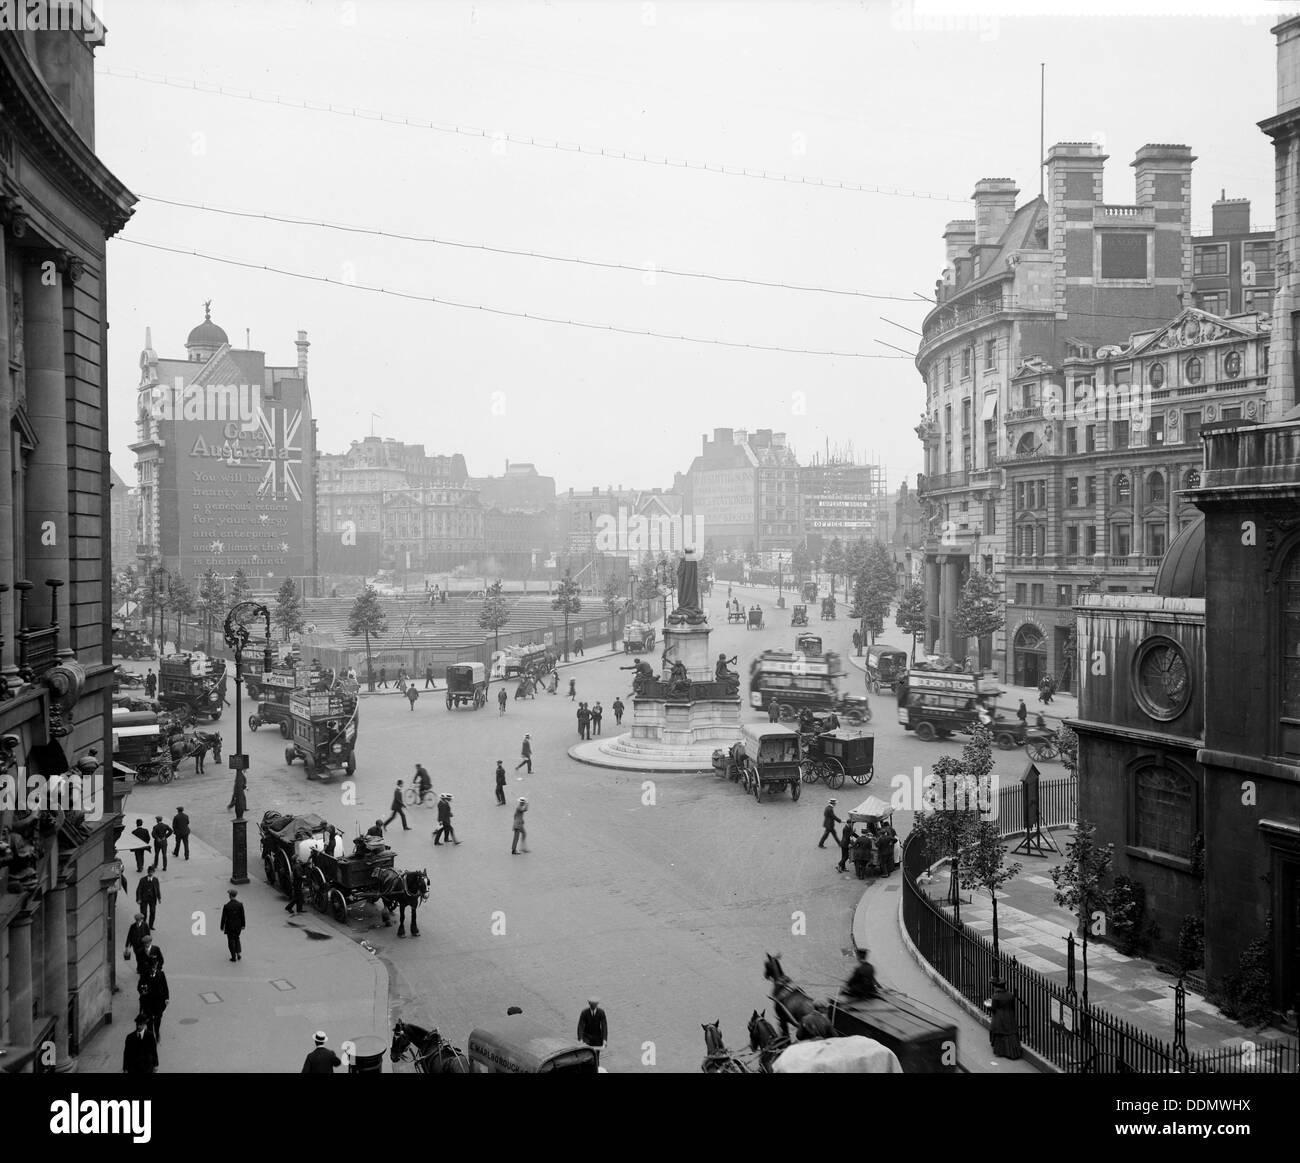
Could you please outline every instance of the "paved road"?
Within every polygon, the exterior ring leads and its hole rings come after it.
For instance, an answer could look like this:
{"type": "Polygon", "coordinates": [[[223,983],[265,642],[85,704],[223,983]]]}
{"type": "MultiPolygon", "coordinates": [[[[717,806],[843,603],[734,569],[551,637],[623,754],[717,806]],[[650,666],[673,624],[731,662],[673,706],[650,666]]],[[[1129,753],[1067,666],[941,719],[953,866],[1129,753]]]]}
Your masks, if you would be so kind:
{"type": "MultiPolygon", "coordinates": [[[[564,694],[508,703],[507,711],[447,711],[440,696],[429,691],[413,710],[395,697],[366,698],[362,706],[355,794],[339,783],[307,782],[301,764],[287,768],[277,731],[244,732],[250,763],[250,892],[270,892],[260,874],[255,823],[267,808],[316,812],[352,834],[387,814],[394,783],[424,761],[437,791],[453,793],[460,847],[433,847],[433,809],[407,809],[413,831],[388,830],[400,867],[428,868],[433,884],[419,939],[399,939],[370,915],[353,916],[353,936],[373,943],[393,969],[394,1015],[439,1027],[460,1044],[477,1021],[514,1005],[563,1032],[572,1029],[589,992],[599,993],[611,1022],[611,1071],[697,1071],[704,1051],[700,1023],[720,1019],[729,1046],[744,1046],[750,1011],[770,1005],[762,972],[764,951],[780,952],[788,973],[822,996],[848,974],[851,911],[861,894],[861,882],[834,869],[839,854],[816,848],[827,790],[809,787],[797,805],[784,795],[760,803],[710,774],[641,776],[582,765],[566,757],[576,737],[575,706],[564,694]],[[511,772],[509,800],[529,796],[529,854],[510,856],[511,808],[495,805],[492,772],[499,757],[511,772]],[[513,772],[524,731],[534,736],[534,775],[513,772]]],[[[127,803],[141,816],[186,805],[198,836],[229,852],[229,772],[210,763],[205,776],[186,774],[169,788],[143,787],[127,803]]],[[[897,726],[892,698],[874,696],[877,776],[869,791],[884,794],[892,776],[957,750],[954,743],[923,744],[897,726]]],[[[725,586],[711,599],[712,650],[739,654],[742,677],[757,650],[790,646],[789,611],[776,611],[772,592],[735,588],[746,605],[755,595],[770,616],[763,632],[728,626],[720,612],[725,586]]],[[[608,704],[629,690],[621,652],[561,672],[576,679],[579,697],[608,704]]],[[[849,620],[823,623],[812,618],[829,646],[848,652],[849,620]]],[[[867,793],[849,783],[837,794],[841,816],[867,793]]],[[[228,752],[234,748],[232,714],[220,724],[228,752]]],[[[1023,761],[1011,755],[1003,771],[1016,776],[1023,761]]],[[[910,816],[895,817],[904,833],[910,816]]],[[[862,690],[857,672],[847,681],[862,690]]]]}

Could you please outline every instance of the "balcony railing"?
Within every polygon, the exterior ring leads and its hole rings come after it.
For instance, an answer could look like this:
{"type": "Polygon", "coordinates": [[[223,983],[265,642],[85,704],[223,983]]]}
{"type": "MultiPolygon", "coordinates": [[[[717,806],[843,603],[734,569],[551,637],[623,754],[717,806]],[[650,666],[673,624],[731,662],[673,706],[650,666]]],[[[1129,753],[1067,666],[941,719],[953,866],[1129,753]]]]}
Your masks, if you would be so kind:
{"type": "Polygon", "coordinates": [[[968,306],[952,307],[942,310],[938,317],[924,327],[923,342],[928,343],[949,331],[970,322],[996,314],[1008,306],[1000,296],[998,299],[982,299],[968,306]]]}
{"type": "Polygon", "coordinates": [[[1043,414],[1043,408],[1041,404],[1034,404],[1009,411],[1005,420],[1009,423],[1017,421],[1041,418],[1043,414]]]}
{"type": "Polygon", "coordinates": [[[1094,206],[1094,222],[1104,219],[1122,218],[1136,222],[1155,222],[1154,207],[1143,206],[1101,204],[1094,206]]]}
{"type": "Polygon", "coordinates": [[[921,491],[932,492],[945,489],[963,487],[968,484],[969,474],[966,470],[925,477],[923,482],[918,481],[921,491]]]}
{"type": "Polygon", "coordinates": [[[46,584],[51,590],[51,605],[50,624],[44,627],[33,628],[28,625],[28,592],[34,588],[34,583],[24,580],[16,582],[14,588],[18,593],[18,607],[16,621],[19,628],[15,635],[18,652],[18,666],[20,675],[24,677],[39,678],[57,665],[59,628],[58,613],[58,590],[65,583],[58,579],[47,579],[46,584]]]}

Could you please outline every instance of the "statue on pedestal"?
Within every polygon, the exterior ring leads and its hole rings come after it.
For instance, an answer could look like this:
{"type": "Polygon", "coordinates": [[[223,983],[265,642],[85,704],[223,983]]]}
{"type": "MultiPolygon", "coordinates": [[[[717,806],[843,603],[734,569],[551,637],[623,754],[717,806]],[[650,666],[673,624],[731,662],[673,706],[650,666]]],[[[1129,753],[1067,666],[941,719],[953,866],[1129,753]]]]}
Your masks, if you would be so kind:
{"type": "Polygon", "coordinates": [[[715,681],[726,684],[728,696],[733,695],[739,690],[739,675],[728,666],[737,662],[737,656],[728,659],[724,652],[719,654],[715,669],[715,681]]]}
{"type": "Polygon", "coordinates": [[[701,604],[699,577],[699,559],[696,549],[688,548],[679,562],[677,572],[677,606],[667,619],[668,625],[702,625],[708,621],[701,604]]]}

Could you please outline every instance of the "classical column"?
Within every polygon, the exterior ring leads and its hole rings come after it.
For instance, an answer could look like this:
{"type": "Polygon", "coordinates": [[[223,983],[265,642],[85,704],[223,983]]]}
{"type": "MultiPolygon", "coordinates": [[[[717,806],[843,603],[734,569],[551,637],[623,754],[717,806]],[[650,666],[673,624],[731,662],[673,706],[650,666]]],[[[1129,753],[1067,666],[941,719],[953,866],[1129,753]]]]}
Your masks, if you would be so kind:
{"type": "Polygon", "coordinates": [[[31,946],[32,913],[23,911],[9,926],[9,962],[10,1020],[11,1040],[21,1053],[31,1048],[34,1033],[31,946]]]}
{"type": "Polygon", "coordinates": [[[42,995],[45,1002],[44,1009],[56,1018],[55,1047],[55,1070],[64,1073],[72,1068],[74,1062],[69,1056],[71,1032],[67,1027],[68,1017],[68,961],[66,884],[60,880],[44,894],[44,986],[42,995]]]}
{"type": "Polygon", "coordinates": [[[1144,538],[1144,530],[1141,523],[1141,494],[1143,486],[1142,468],[1133,468],[1131,474],[1132,530],[1130,549],[1132,553],[1139,554],[1145,549],[1144,538]]]}
{"type": "MultiPolygon", "coordinates": [[[[64,602],[70,601],[68,547],[69,542],[66,378],[62,300],[62,278],[55,259],[46,252],[35,252],[44,259],[30,260],[23,273],[27,411],[39,442],[28,459],[26,511],[27,578],[35,583],[28,602],[30,625],[37,628],[50,624],[51,616],[50,589],[43,583],[52,577],[63,581],[64,602]]],[[[70,625],[65,605],[63,625],[70,625]]]]}
{"type": "Polygon", "coordinates": [[[943,605],[945,610],[942,631],[945,642],[945,650],[955,658],[965,657],[964,640],[959,643],[959,637],[953,628],[952,622],[958,608],[959,596],[959,570],[956,558],[944,558],[942,582],[943,605]]]}
{"type": "MultiPolygon", "coordinates": [[[[10,675],[16,683],[17,659],[14,612],[17,595],[13,592],[15,552],[13,541],[12,444],[11,432],[13,396],[12,390],[0,392],[0,423],[4,427],[0,434],[0,583],[10,588],[8,593],[0,593],[0,637],[3,641],[3,655],[0,659],[0,682],[4,682],[10,675]]],[[[8,375],[9,357],[9,319],[0,319],[0,376],[8,375]]],[[[6,252],[7,231],[0,230],[0,288],[9,288],[9,279],[6,252]]]]}
{"type": "Polygon", "coordinates": [[[1165,470],[1166,482],[1167,518],[1166,549],[1177,534],[1177,496],[1181,481],[1178,467],[1172,467],[1165,470]]]}
{"type": "Polygon", "coordinates": [[[927,556],[924,563],[925,588],[926,594],[927,624],[925,640],[922,644],[922,653],[929,653],[936,637],[935,625],[941,618],[940,604],[939,561],[932,556],[927,556]]]}

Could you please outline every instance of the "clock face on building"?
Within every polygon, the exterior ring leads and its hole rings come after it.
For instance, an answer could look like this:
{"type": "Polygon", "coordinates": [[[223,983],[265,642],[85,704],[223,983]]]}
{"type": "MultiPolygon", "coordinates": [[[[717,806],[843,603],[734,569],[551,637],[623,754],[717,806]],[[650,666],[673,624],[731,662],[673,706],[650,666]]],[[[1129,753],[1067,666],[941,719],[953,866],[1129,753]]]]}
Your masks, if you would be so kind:
{"type": "Polygon", "coordinates": [[[1187,657],[1181,646],[1166,637],[1152,636],[1141,644],[1134,658],[1133,671],[1133,688],[1139,704],[1147,715],[1156,720],[1167,721],[1177,717],[1185,710],[1190,699],[1192,678],[1187,657]]]}
{"type": "Polygon", "coordinates": [[[1240,375],[1242,367],[1242,358],[1239,352],[1233,351],[1228,354],[1225,359],[1225,372],[1231,378],[1236,378],[1240,375]]]}

